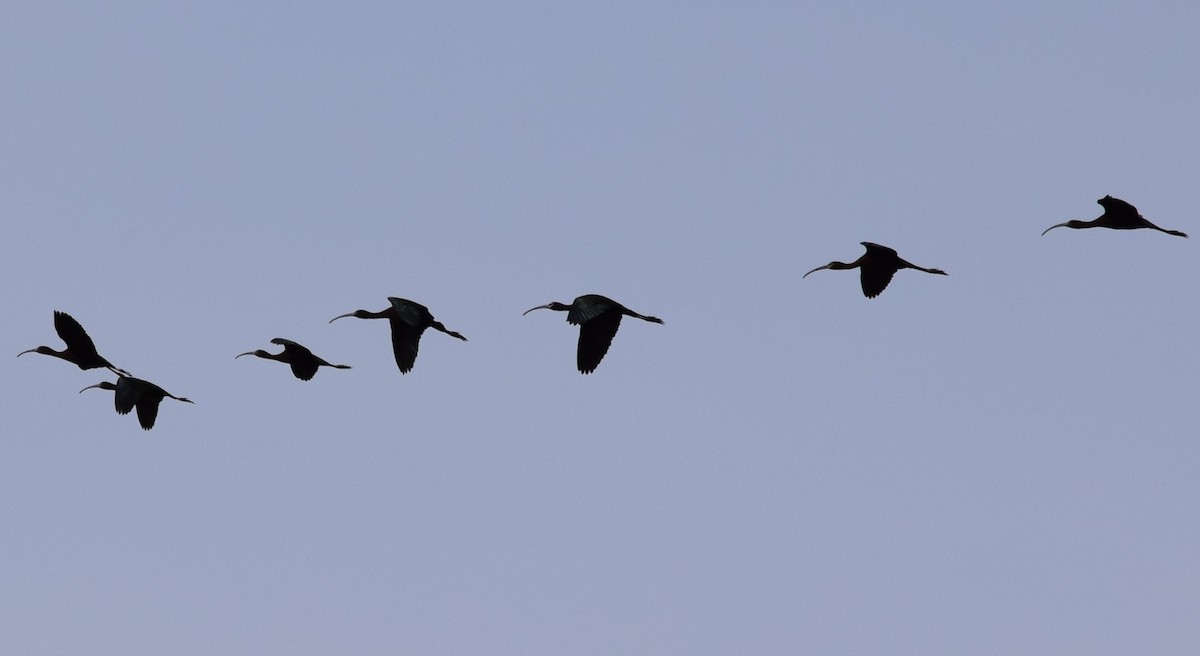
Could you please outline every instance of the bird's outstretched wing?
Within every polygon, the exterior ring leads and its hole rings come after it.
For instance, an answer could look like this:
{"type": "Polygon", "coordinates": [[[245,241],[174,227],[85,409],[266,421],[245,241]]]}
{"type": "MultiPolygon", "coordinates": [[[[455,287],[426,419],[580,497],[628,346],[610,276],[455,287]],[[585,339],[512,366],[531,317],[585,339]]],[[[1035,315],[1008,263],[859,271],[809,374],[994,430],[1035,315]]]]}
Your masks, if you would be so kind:
{"type": "Polygon", "coordinates": [[[161,397],[149,393],[154,386],[146,381],[129,377],[122,377],[118,379],[114,395],[114,403],[117,413],[123,415],[128,414],[136,407],[139,423],[143,429],[148,430],[153,427],[158,411],[158,407],[161,397]]]}
{"type": "Polygon", "coordinates": [[[595,315],[581,324],[577,352],[577,365],[580,372],[586,374],[592,373],[597,367],[606,354],[619,327],[622,315],[619,310],[612,309],[595,315]]]}
{"type": "Polygon", "coordinates": [[[429,312],[427,308],[420,304],[406,299],[395,297],[387,297],[397,317],[410,326],[417,327],[423,325],[425,317],[429,312]]]}
{"type": "Polygon", "coordinates": [[[303,381],[311,380],[315,375],[319,367],[319,363],[314,359],[293,359],[290,363],[291,370],[295,377],[303,381]]]}
{"type": "Polygon", "coordinates": [[[77,354],[83,361],[89,357],[98,358],[97,350],[92,340],[78,321],[65,312],[54,311],[54,324],[57,333],[71,351],[77,354]]]}
{"type": "Polygon", "coordinates": [[[271,343],[283,346],[292,372],[296,378],[305,381],[311,380],[315,375],[319,367],[319,359],[306,347],[294,341],[282,338],[273,338],[271,343]]]}
{"type": "Polygon", "coordinates": [[[270,342],[284,347],[285,351],[295,349],[308,353],[309,351],[307,348],[300,344],[291,340],[283,338],[273,338],[270,342]]]}
{"type": "Polygon", "coordinates": [[[413,369],[418,353],[418,348],[421,330],[400,319],[389,319],[394,354],[397,366],[402,373],[407,373],[413,369]]]}
{"type": "Polygon", "coordinates": [[[116,384],[114,394],[114,404],[116,412],[122,415],[129,414],[141,399],[143,394],[143,388],[134,379],[126,377],[120,377],[116,384]]]}
{"type": "Polygon", "coordinates": [[[615,308],[620,308],[619,304],[606,297],[596,294],[588,294],[576,298],[570,307],[567,318],[568,323],[575,325],[582,325],[615,308]]]}
{"type": "Polygon", "coordinates": [[[1142,218],[1136,207],[1126,201],[1108,195],[1098,201],[1107,212],[1113,214],[1115,218],[1127,221],[1134,221],[1139,218],[1142,218]]]}
{"type": "Polygon", "coordinates": [[[863,293],[868,298],[873,298],[878,296],[887,287],[895,273],[895,269],[891,267],[884,267],[864,265],[860,267],[860,280],[863,293]]]}
{"type": "Polygon", "coordinates": [[[150,430],[154,426],[158,412],[161,399],[143,396],[136,405],[138,419],[141,426],[144,430],[150,430]]]}

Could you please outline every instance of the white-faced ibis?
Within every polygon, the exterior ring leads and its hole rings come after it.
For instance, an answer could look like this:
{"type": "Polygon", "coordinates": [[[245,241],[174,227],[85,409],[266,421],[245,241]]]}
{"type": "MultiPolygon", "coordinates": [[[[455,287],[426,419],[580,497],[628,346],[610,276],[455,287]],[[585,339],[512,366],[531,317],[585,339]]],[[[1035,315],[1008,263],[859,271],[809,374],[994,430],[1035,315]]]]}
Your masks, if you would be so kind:
{"type": "Polygon", "coordinates": [[[253,355],[260,358],[288,363],[295,377],[303,381],[312,380],[320,366],[324,366],[341,369],[351,369],[349,365],[332,364],[315,355],[307,348],[293,341],[281,338],[273,338],[271,343],[283,346],[284,350],[278,354],[273,354],[261,349],[240,354],[235,359],[247,355],[253,355]]]}
{"type": "Polygon", "coordinates": [[[894,249],[869,242],[860,242],[867,250],[860,258],[849,264],[836,261],[816,268],[805,274],[802,278],[816,271],[825,269],[840,270],[859,268],[862,291],[867,298],[875,298],[887,287],[893,276],[900,269],[909,268],[933,274],[949,275],[939,269],[923,268],[900,258],[894,249]]]}
{"type": "Polygon", "coordinates": [[[18,357],[25,353],[34,352],[60,358],[76,365],[83,370],[104,367],[119,375],[129,375],[125,371],[117,368],[99,354],[92,340],[80,324],[66,312],[54,311],[54,324],[57,333],[66,345],[64,351],[56,351],[47,346],[41,346],[18,353],[18,357]]]}
{"type": "Polygon", "coordinates": [[[117,414],[126,415],[136,407],[140,426],[146,430],[153,428],[158,412],[160,402],[167,397],[187,403],[194,403],[186,398],[173,396],[157,385],[144,380],[127,376],[119,376],[116,384],[106,381],[84,388],[80,392],[93,388],[115,391],[114,403],[117,414]]]}
{"type": "Polygon", "coordinates": [[[554,302],[532,308],[522,314],[527,314],[537,309],[549,309],[557,311],[567,311],[567,323],[581,326],[577,350],[577,367],[582,374],[589,374],[595,370],[607,352],[614,337],[617,332],[623,315],[663,325],[664,321],[656,317],[641,315],[606,297],[595,294],[587,294],[576,298],[570,305],[554,302]]]}
{"type": "Polygon", "coordinates": [[[354,317],[362,319],[388,319],[390,324],[393,348],[396,363],[401,372],[405,374],[412,370],[417,357],[420,337],[425,330],[430,327],[464,341],[468,339],[459,333],[446,329],[444,325],[435,319],[426,306],[403,298],[387,297],[392,306],[377,312],[360,310],[335,317],[329,322],[346,317],[354,317]]]}
{"type": "Polygon", "coordinates": [[[1052,226],[1044,231],[1042,235],[1057,227],[1065,227],[1079,229],[1098,227],[1121,230],[1129,230],[1146,228],[1160,231],[1172,235],[1187,238],[1186,234],[1180,231],[1163,229],[1144,218],[1133,205],[1123,200],[1107,195],[1097,201],[1104,209],[1103,215],[1091,221],[1072,220],[1052,226]]]}

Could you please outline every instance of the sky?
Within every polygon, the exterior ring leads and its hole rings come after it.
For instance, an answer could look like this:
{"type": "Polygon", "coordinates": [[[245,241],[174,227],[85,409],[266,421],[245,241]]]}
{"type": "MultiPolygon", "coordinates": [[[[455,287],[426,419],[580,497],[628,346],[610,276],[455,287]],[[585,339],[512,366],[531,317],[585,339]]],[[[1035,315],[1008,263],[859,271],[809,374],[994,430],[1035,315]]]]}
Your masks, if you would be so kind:
{"type": "Polygon", "coordinates": [[[0,24],[0,196],[4,366],[0,368],[0,653],[63,654],[1193,654],[1200,641],[1200,471],[1196,212],[1200,4],[1176,2],[324,3],[15,3],[0,24]],[[55,347],[54,309],[77,317],[108,360],[196,404],[165,400],[152,432],[113,411],[112,392],[80,389],[114,376],[20,350],[55,347]],[[574,369],[576,329],[559,313],[525,309],[589,293],[604,294],[665,325],[627,319],[594,375],[574,369]],[[428,330],[413,372],[401,376],[392,359],[386,322],[330,318],[359,309],[383,310],[390,295],[417,300],[468,342],[428,330]],[[865,240],[949,276],[900,271],[880,298],[864,299],[855,272],[806,270],[859,257],[865,240]],[[1191,240],[1151,231],[1043,229],[1069,219],[1095,219],[1106,194],[1132,202],[1150,221],[1194,235],[1191,240]],[[353,365],[300,383],[283,364],[237,356],[277,337],[299,341],[329,361],[353,365]]]}

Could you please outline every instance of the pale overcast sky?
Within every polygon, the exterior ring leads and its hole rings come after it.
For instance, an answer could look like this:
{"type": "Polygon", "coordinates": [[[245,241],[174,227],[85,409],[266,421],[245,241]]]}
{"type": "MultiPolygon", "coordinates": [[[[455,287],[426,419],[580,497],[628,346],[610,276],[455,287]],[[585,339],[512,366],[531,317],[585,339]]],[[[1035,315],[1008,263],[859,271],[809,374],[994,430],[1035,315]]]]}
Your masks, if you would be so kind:
{"type": "Polygon", "coordinates": [[[1200,643],[1200,348],[1197,344],[1200,5],[1193,3],[549,3],[118,2],[12,4],[0,24],[0,198],[5,364],[0,370],[0,652],[8,654],[678,654],[1193,654],[1200,643]],[[196,403],[165,401],[152,432],[113,412],[112,392],[78,390],[114,376],[20,350],[58,343],[52,311],[75,315],[110,361],[196,403]],[[575,371],[575,329],[562,313],[522,311],[587,293],[605,294],[666,325],[626,320],[599,370],[586,377],[575,371]],[[396,371],[385,321],[328,320],[356,309],[383,310],[390,295],[418,300],[467,343],[429,330],[412,374],[396,371]],[[856,272],[806,270],[862,254],[861,241],[878,242],[947,277],[902,270],[878,299],[863,298],[856,272]],[[235,357],[276,337],[292,338],[351,371],[324,369],[305,384],[278,363],[235,357]],[[1099,215],[1104,194],[1126,199],[1157,224],[1194,235],[1044,228],[1099,215]]]}

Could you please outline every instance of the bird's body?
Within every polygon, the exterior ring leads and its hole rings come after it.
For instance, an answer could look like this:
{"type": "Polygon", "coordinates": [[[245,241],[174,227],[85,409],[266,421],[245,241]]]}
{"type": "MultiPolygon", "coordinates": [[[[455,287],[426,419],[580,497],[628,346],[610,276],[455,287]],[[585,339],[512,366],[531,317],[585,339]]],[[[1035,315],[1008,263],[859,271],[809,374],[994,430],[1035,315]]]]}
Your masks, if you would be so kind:
{"type": "Polygon", "coordinates": [[[144,380],[127,376],[119,376],[116,383],[105,381],[85,388],[79,392],[92,388],[96,388],[114,391],[114,402],[116,413],[123,415],[128,414],[136,407],[139,423],[144,430],[150,430],[155,424],[160,402],[167,397],[183,402],[194,403],[189,399],[172,395],[157,385],[144,380]]]}
{"type": "Polygon", "coordinates": [[[106,359],[99,355],[93,342],[78,321],[65,312],[54,311],[54,324],[57,333],[66,345],[64,351],[56,351],[47,346],[41,346],[21,352],[18,357],[25,353],[34,352],[59,358],[77,365],[82,370],[104,367],[119,375],[129,375],[125,371],[115,367],[106,359]]]}
{"type": "Polygon", "coordinates": [[[879,295],[888,285],[895,273],[900,269],[909,268],[933,274],[948,275],[943,270],[920,267],[900,258],[894,249],[869,242],[860,242],[866,249],[865,253],[852,263],[832,262],[809,271],[802,278],[816,271],[825,269],[836,270],[860,268],[860,280],[863,293],[867,298],[873,298],[879,295]]]}
{"type": "Polygon", "coordinates": [[[468,339],[459,333],[446,329],[444,325],[435,319],[426,306],[409,300],[396,297],[387,297],[392,306],[377,312],[362,310],[340,315],[329,322],[345,317],[354,317],[364,319],[389,319],[395,361],[402,374],[406,374],[413,369],[418,352],[420,337],[427,328],[432,328],[464,341],[468,339]]]}
{"type": "Polygon", "coordinates": [[[1090,221],[1072,220],[1052,226],[1044,231],[1042,235],[1057,227],[1066,227],[1076,229],[1099,227],[1119,230],[1152,229],[1172,235],[1187,238],[1187,234],[1180,231],[1163,229],[1144,218],[1133,205],[1123,200],[1107,195],[1097,201],[1104,209],[1104,213],[1099,217],[1090,221]]]}
{"type": "Polygon", "coordinates": [[[349,365],[332,364],[315,355],[307,348],[293,341],[281,338],[273,338],[271,343],[283,346],[284,350],[278,354],[273,354],[261,349],[240,354],[235,359],[247,355],[252,355],[265,359],[279,361],[289,364],[295,377],[303,381],[311,380],[315,375],[319,367],[324,366],[341,369],[350,369],[349,365]]]}
{"type": "Polygon", "coordinates": [[[652,323],[663,324],[662,320],[656,317],[641,315],[606,297],[596,294],[587,294],[576,298],[570,305],[554,302],[532,308],[524,313],[525,314],[537,309],[548,309],[568,312],[567,319],[568,323],[581,326],[577,350],[577,367],[582,374],[589,374],[595,370],[607,352],[614,337],[618,330],[622,316],[632,316],[652,323]]]}

